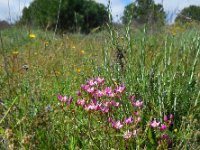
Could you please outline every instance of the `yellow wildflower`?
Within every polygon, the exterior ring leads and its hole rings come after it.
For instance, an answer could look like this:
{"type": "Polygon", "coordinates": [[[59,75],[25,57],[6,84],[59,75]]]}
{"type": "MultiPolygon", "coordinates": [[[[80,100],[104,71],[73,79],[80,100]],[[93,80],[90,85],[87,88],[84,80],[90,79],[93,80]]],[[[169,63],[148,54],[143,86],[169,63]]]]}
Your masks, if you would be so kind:
{"type": "Polygon", "coordinates": [[[49,42],[47,41],[44,42],[45,47],[48,46],[49,42]]]}
{"type": "Polygon", "coordinates": [[[16,56],[20,53],[17,51],[13,51],[12,54],[14,56],[16,56]]]}
{"type": "Polygon", "coordinates": [[[29,34],[29,38],[36,38],[36,35],[31,33],[29,34]]]}
{"type": "Polygon", "coordinates": [[[175,133],[179,130],[175,128],[174,131],[175,133]]]}
{"type": "Polygon", "coordinates": [[[78,67],[76,71],[78,72],[76,73],[78,73],[82,72],[81,71],[80,67],[79,69],[78,67]]]}
{"type": "Polygon", "coordinates": [[[82,50],[80,52],[82,55],[86,53],[84,52],[86,51],[82,50]]]}

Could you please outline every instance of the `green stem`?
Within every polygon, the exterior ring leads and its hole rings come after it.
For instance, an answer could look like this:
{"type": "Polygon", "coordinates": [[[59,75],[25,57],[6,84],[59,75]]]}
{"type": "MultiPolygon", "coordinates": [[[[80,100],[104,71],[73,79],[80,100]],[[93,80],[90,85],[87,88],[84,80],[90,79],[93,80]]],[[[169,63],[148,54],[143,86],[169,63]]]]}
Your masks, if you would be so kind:
{"type": "Polygon", "coordinates": [[[11,105],[3,117],[0,121],[0,125],[1,124],[8,114],[15,103],[17,99],[17,96],[13,101],[11,105]]]}

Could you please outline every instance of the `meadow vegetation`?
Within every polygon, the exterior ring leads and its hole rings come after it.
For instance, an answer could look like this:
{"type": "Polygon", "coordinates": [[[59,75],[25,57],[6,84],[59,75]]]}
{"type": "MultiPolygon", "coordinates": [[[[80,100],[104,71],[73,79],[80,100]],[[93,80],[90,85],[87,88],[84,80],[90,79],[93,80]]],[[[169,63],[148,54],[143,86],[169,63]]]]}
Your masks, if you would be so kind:
{"type": "Polygon", "coordinates": [[[163,27],[159,32],[152,32],[146,25],[140,29],[135,29],[128,25],[120,29],[110,25],[108,30],[86,35],[82,34],[71,34],[55,35],[51,32],[45,32],[41,30],[14,27],[0,32],[0,103],[0,149],[106,149],[199,149],[200,136],[199,115],[200,109],[199,105],[200,95],[200,34],[198,26],[187,28],[176,26],[163,27]]]}

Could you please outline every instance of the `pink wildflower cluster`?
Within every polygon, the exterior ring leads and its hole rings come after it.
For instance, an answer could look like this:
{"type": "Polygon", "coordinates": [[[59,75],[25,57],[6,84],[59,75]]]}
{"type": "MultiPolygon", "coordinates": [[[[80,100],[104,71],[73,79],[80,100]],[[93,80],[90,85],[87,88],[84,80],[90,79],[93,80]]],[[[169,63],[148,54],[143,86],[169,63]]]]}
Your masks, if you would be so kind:
{"type": "Polygon", "coordinates": [[[159,143],[163,143],[160,141],[167,141],[169,145],[171,143],[171,139],[170,141],[168,134],[166,133],[169,128],[170,127],[172,123],[173,116],[171,113],[169,116],[165,115],[164,116],[163,122],[157,121],[154,117],[154,120],[150,122],[150,126],[155,129],[156,129],[160,132],[161,136],[159,143]]]}
{"type": "Polygon", "coordinates": [[[117,88],[107,87],[105,85],[105,80],[104,78],[96,77],[98,78],[88,80],[86,83],[87,84],[82,84],[80,89],[81,90],[77,91],[77,95],[79,98],[76,103],[78,107],[79,106],[80,106],[84,108],[84,110],[89,111],[99,111],[103,113],[107,113],[111,111],[112,107],[117,108],[120,106],[120,105],[121,104],[113,99],[118,99],[119,95],[119,93],[123,93],[125,89],[125,86],[123,85],[115,87],[117,88]],[[88,98],[85,98],[86,97],[88,98]]]}
{"type": "MultiPolygon", "coordinates": [[[[126,88],[124,84],[119,85],[115,86],[106,86],[105,79],[98,77],[89,80],[84,84],[82,84],[80,88],[76,93],[78,97],[76,102],[76,106],[80,107],[91,115],[92,114],[97,114],[97,112],[101,114],[98,119],[103,119],[108,118],[107,122],[111,128],[120,133],[123,133],[123,139],[128,140],[132,138],[140,135],[141,127],[140,129],[141,115],[143,110],[144,104],[143,100],[139,100],[133,95],[129,96],[127,102],[123,102],[124,98],[123,94],[125,93],[126,88]],[[124,108],[124,104],[133,107],[133,111],[130,116],[123,117],[120,119],[116,119],[115,114],[120,110],[124,110],[125,113],[127,108],[124,108]]],[[[149,126],[154,129],[155,132],[158,133],[158,143],[161,144],[166,143],[170,144],[171,140],[168,133],[169,132],[169,128],[172,124],[173,116],[172,114],[168,116],[164,115],[163,121],[158,121],[155,117],[149,124],[149,126]]],[[[64,105],[70,106],[72,102],[72,97],[68,96],[58,95],[57,98],[62,103],[62,109],[64,105]]],[[[118,115],[119,116],[122,114],[118,115]]]]}
{"type": "Polygon", "coordinates": [[[122,121],[119,120],[115,121],[111,118],[109,118],[109,121],[114,129],[119,129],[123,127],[124,126],[126,126],[126,128],[130,128],[124,132],[123,138],[126,140],[127,140],[137,135],[137,125],[141,120],[141,118],[139,112],[135,112],[134,114],[133,112],[133,116],[129,116],[128,118],[124,118],[124,120],[122,121]]]}
{"type": "Polygon", "coordinates": [[[138,125],[138,124],[141,120],[141,116],[139,111],[137,111],[133,113],[133,115],[123,119],[123,121],[119,120],[116,121],[110,117],[108,118],[108,122],[111,124],[112,128],[118,130],[124,127],[125,125],[126,127],[126,129],[129,129],[125,131],[123,137],[126,140],[131,139],[131,138],[136,136],[137,135],[138,125]]]}
{"type": "MultiPolygon", "coordinates": [[[[115,116],[116,113],[118,108],[123,109],[125,110],[123,106],[124,102],[123,101],[123,95],[125,92],[126,88],[124,84],[119,85],[115,86],[107,86],[104,78],[97,77],[89,80],[84,84],[82,84],[76,94],[78,98],[76,102],[76,106],[80,107],[84,110],[91,113],[88,114],[96,113],[94,114],[98,113],[103,114],[108,117],[108,122],[110,127],[117,131],[124,134],[123,135],[124,140],[127,140],[138,135],[139,135],[139,124],[141,121],[141,115],[143,110],[144,104],[142,100],[138,100],[135,96],[131,95],[126,99],[130,99],[127,102],[132,106],[134,110],[130,116],[127,116],[121,119],[116,119],[115,116]]],[[[160,138],[164,140],[169,139],[166,133],[165,132],[169,127],[171,124],[173,116],[169,116],[169,119],[166,115],[164,118],[164,123],[159,122],[155,118],[151,123],[150,121],[150,126],[155,129],[159,129],[157,130],[162,133],[164,134],[160,138]]],[[[69,107],[72,102],[72,97],[62,96],[63,95],[58,95],[58,100],[62,103],[62,107],[65,103],[69,107]]],[[[103,120],[106,117],[102,117],[103,120]]]]}
{"type": "Polygon", "coordinates": [[[78,99],[76,103],[77,106],[82,107],[85,111],[96,112],[107,114],[109,113],[109,116],[108,121],[111,126],[113,129],[123,131],[122,127],[126,126],[126,130],[128,130],[124,132],[124,139],[126,140],[134,136],[136,136],[137,125],[141,120],[141,111],[143,107],[143,101],[139,100],[136,100],[134,96],[129,96],[129,101],[135,109],[139,109],[130,116],[121,120],[115,120],[113,115],[112,114],[113,110],[119,108],[122,104],[121,105],[122,96],[125,92],[126,88],[124,84],[118,85],[114,87],[108,86],[106,86],[105,79],[103,78],[98,77],[98,78],[91,79],[86,82],[86,84],[82,84],[80,88],[76,93],[79,98],[78,99]]]}
{"type": "Polygon", "coordinates": [[[105,84],[105,79],[103,78],[97,77],[99,78],[93,79],[88,80],[86,84],[82,84],[81,86],[81,90],[77,92],[79,97],[80,95],[81,97],[81,92],[83,92],[83,91],[89,94],[93,97],[101,98],[102,97],[109,97],[113,98],[118,96],[119,93],[123,93],[125,90],[125,86],[123,84],[118,86],[113,89],[111,88],[113,87],[106,87],[105,84]]]}
{"type": "Polygon", "coordinates": [[[169,119],[165,114],[164,116],[164,120],[163,118],[164,123],[162,123],[158,121],[154,118],[154,120],[150,122],[150,126],[153,128],[157,128],[161,131],[165,131],[172,123],[173,116],[174,115],[170,114],[169,119]]]}
{"type": "Polygon", "coordinates": [[[112,127],[115,129],[119,129],[123,127],[125,125],[132,125],[130,124],[135,123],[136,124],[140,122],[141,118],[139,114],[139,112],[135,112],[134,114],[133,112],[133,116],[129,116],[128,118],[124,118],[123,121],[118,120],[116,121],[110,117],[109,116],[108,122],[111,123],[112,127]]]}
{"type": "Polygon", "coordinates": [[[111,109],[111,107],[113,107],[118,108],[120,104],[118,104],[120,103],[113,100],[109,101],[110,100],[104,101],[97,101],[97,99],[85,100],[87,99],[82,98],[80,99],[78,99],[76,103],[78,105],[76,106],[81,106],[87,111],[100,111],[104,113],[108,113],[111,109]]]}
{"type": "Polygon", "coordinates": [[[132,116],[129,117],[124,119],[124,121],[116,120],[118,121],[113,120],[110,116],[108,119],[108,122],[111,123],[112,128],[116,129],[120,129],[121,128],[125,125],[130,125],[130,124],[134,122],[132,121],[134,121],[132,116]]]}

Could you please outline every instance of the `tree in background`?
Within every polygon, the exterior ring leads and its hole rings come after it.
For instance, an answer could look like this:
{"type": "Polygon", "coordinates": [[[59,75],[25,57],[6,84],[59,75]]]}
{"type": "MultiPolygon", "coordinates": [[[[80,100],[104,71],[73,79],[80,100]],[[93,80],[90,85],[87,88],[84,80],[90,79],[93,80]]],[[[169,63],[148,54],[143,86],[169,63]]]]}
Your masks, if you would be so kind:
{"type": "Polygon", "coordinates": [[[89,0],[69,0],[65,2],[69,3],[63,6],[65,6],[62,10],[61,8],[60,20],[60,24],[59,24],[61,28],[66,29],[66,28],[71,31],[75,31],[79,30],[83,31],[87,33],[93,28],[95,28],[104,24],[108,22],[109,18],[109,14],[106,8],[103,4],[96,3],[95,1],[89,0]]]}
{"type": "Polygon", "coordinates": [[[89,33],[92,28],[95,28],[101,26],[107,22],[109,18],[108,16],[109,14],[106,8],[103,4],[96,3],[95,1],[91,0],[34,0],[30,5],[28,8],[24,8],[22,17],[19,22],[19,23],[28,25],[37,26],[48,29],[56,28],[55,27],[57,24],[59,29],[67,30],[71,32],[79,31],[87,33],[89,33]]]}
{"type": "Polygon", "coordinates": [[[154,0],[136,0],[135,2],[130,4],[125,7],[124,14],[122,18],[123,23],[127,24],[130,20],[131,19],[135,22],[141,24],[151,24],[149,25],[155,24],[160,25],[164,25],[165,23],[166,14],[165,13],[162,5],[160,4],[155,4],[154,0]]]}
{"type": "Polygon", "coordinates": [[[5,29],[11,27],[11,23],[10,25],[7,21],[3,20],[0,20],[0,30],[5,29]]]}
{"type": "Polygon", "coordinates": [[[185,23],[193,21],[200,21],[200,6],[191,5],[191,6],[184,8],[177,16],[175,20],[176,23],[185,23]]]}

